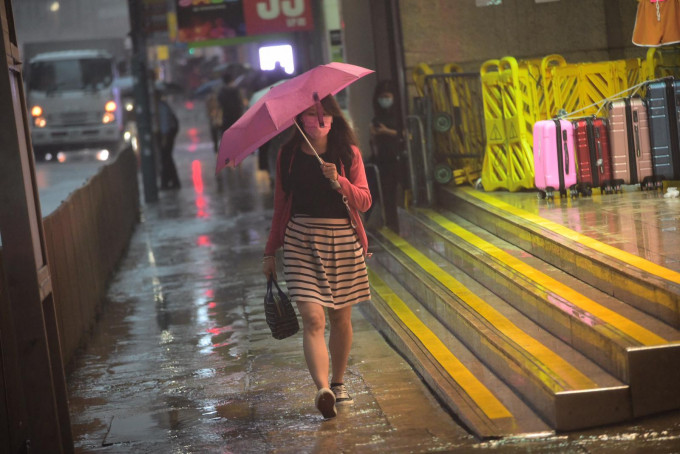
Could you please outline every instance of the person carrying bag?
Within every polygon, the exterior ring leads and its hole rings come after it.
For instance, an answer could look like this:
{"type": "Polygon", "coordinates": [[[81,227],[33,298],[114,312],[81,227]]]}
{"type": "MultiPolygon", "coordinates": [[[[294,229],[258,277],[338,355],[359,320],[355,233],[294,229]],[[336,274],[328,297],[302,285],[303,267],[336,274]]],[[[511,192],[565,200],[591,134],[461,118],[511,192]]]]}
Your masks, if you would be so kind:
{"type": "Polygon", "coordinates": [[[272,226],[265,251],[263,275],[276,279],[275,251],[283,245],[284,271],[288,290],[301,315],[303,324],[303,349],[308,368],[318,390],[315,399],[316,407],[326,419],[337,416],[336,404],[347,404],[353,402],[343,382],[352,342],[351,310],[353,305],[371,299],[365,260],[368,243],[359,213],[370,209],[371,200],[362,159],[354,134],[334,98],[328,96],[296,117],[298,128],[278,153],[272,226]],[[325,340],[326,315],[330,322],[329,346],[325,340]],[[332,374],[329,381],[329,355],[332,374]]]}

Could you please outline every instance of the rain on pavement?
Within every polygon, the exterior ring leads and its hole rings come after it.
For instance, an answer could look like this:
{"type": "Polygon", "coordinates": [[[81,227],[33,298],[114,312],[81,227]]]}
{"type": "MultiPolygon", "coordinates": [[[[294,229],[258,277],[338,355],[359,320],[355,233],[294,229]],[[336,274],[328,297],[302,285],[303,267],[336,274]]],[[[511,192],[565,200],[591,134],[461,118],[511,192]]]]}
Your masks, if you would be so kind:
{"type": "Polygon", "coordinates": [[[238,167],[214,175],[215,161],[201,104],[175,103],[182,124],[175,148],[175,157],[183,187],[176,191],[161,191],[159,203],[142,206],[142,219],[112,281],[97,324],[87,344],[66,371],[76,452],[192,453],[463,452],[680,452],[680,416],[678,412],[614,427],[567,434],[540,434],[481,442],[469,434],[447,413],[403,358],[396,353],[356,309],[353,316],[355,333],[346,382],[355,403],[339,409],[339,417],[324,422],[312,404],[316,390],[304,363],[301,334],[282,341],[273,340],[265,322],[262,302],[265,288],[260,262],[272,217],[272,194],[267,173],[258,169],[255,155],[238,167]]]}

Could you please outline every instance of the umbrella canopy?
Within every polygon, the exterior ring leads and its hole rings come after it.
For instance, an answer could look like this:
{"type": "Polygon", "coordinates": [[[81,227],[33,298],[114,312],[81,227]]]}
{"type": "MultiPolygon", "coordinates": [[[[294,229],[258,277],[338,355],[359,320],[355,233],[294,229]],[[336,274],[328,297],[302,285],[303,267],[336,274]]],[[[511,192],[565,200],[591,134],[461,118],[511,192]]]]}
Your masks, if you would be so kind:
{"type": "Polygon", "coordinates": [[[209,94],[213,93],[219,86],[223,84],[222,79],[216,79],[210,80],[202,84],[198,88],[197,87],[191,95],[195,97],[200,97],[209,94]]]}
{"type": "Polygon", "coordinates": [[[278,81],[259,90],[253,93],[249,101],[249,107],[251,107],[263,96],[272,88],[285,82],[290,79],[282,79],[278,81]]]}
{"type": "Polygon", "coordinates": [[[315,92],[321,99],[329,95],[334,95],[358,79],[373,72],[372,70],[349,64],[335,62],[318,66],[298,76],[273,87],[258,100],[223,134],[217,159],[216,172],[227,166],[234,167],[268,140],[292,126],[296,116],[315,104],[314,97],[315,92]]]}

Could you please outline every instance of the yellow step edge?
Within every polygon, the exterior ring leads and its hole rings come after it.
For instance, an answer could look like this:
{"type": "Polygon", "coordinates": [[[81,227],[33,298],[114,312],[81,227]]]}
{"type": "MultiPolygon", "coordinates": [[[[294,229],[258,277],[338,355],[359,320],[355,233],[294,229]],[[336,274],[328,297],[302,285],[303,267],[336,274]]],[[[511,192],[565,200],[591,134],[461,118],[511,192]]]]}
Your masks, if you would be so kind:
{"type": "Polygon", "coordinates": [[[609,255],[648,273],[662,278],[674,283],[680,284],[680,273],[662,266],[640,257],[604,243],[570,229],[557,223],[548,220],[523,209],[515,207],[494,197],[470,188],[459,188],[468,194],[481,200],[497,208],[508,212],[532,222],[572,240],[580,243],[603,254],[609,255]]]}
{"type": "MultiPolygon", "coordinates": [[[[387,228],[381,228],[380,233],[393,244],[452,292],[506,336],[527,351],[540,362],[544,368],[551,370],[553,374],[566,382],[572,390],[594,389],[599,386],[565,360],[519,328],[499,312],[468,289],[461,283],[451,276],[405,240],[387,228]]],[[[552,389],[557,392],[561,390],[552,389]]]]}
{"type": "Polygon", "coordinates": [[[509,411],[484,384],[479,381],[441,341],[408,307],[389,287],[378,275],[369,268],[368,272],[370,281],[373,288],[388,305],[404,324],[420,341],[435,359],[446,371],[451,377],[466,393],[489,419],[496,420],[514,417],[509,411]]]}
{"type": "Polygon", "coordinates": [[[478,248],[522,274],[526,275],[552,292],[607,323],[645,346],[660,345],[668,343],[668,341],[630,320],[590,299],[557,280],[545,274],[463,228],[447,218],[431,210],[423,209],[422,212],[433,221],[452,233],[478,248]]]}

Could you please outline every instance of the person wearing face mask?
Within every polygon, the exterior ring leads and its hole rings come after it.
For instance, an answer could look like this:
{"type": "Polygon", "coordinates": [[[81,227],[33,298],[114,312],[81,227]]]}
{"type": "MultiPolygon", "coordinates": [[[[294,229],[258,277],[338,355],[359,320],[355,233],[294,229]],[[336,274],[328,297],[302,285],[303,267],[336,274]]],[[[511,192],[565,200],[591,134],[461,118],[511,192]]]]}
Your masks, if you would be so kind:
{"type": "Polygon", "coordinates": [[[371,142],[374,154],[374,160],[380,172],[380,182],[381,186],[387,226],[398,234],[399,230],[397,207],[397,189],[399,182],[399,156],[401,152],[401,142],[397,124],[397,119],[394,92],[391,81],[380,81],[375,88],[373,99],[374,117],[370,125],[371,142]]]}
{"type": "Polygon", "coordinates": [[[343,383],[352,341],[351,309],[356,304],[370,299],[370,295],[365,258],[368,246],[366,234],[359,215],[370,208],[371,200],[361,155],[354,133],[342,113],[335,99],[331,95],[295,118],[308,139],[308,143],[297,128],[293,126],[293,134],[278,153],[274,201],[274,214],[263,261],[263,272],[266,277],[276,279],[276,265],[275,252],[283,246],[283,268],[288,290],[301,315],[303,324],[303,351],[309,371],[317,388],[315,404],[325,419],[337,416],[336,406],[354,402],[343,383]],[[326,315],[330,323],[329,346],[325,341],[326,315]],[[311,148],[310,143],[323,161],[321,165],[311,148]],[[317,108],[322,110],[323,126],[317,108]],[[331,375],[329,380],[329,350],[331,375]]]}

